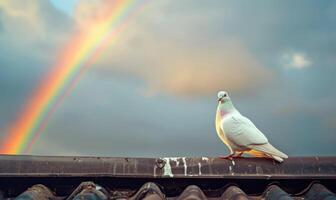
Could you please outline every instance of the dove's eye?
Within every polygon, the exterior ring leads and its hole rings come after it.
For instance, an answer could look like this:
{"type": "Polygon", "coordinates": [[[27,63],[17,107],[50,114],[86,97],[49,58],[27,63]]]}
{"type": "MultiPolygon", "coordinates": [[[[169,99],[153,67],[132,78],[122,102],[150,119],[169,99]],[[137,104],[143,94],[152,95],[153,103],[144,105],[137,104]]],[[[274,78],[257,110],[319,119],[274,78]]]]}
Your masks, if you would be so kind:
{"type": "Polygon", "coordinates": [[[228,95],[225,93],[224,96],[225,97],[228,95]]]}

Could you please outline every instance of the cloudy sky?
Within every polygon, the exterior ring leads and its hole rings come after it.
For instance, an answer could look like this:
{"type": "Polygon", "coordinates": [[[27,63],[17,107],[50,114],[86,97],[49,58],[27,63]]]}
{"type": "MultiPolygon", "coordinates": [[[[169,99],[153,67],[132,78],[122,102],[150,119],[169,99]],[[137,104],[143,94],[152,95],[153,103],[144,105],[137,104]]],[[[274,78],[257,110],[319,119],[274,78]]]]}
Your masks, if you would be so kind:
{"type": "MultiPolygon", "coordinates": [[[[298,1],[282,0],[277,1],[257,0],[252,2],[236,1],[159,0],[148,2],[145,9],[133,18],[114,44],[106,49],[103,56],[90,67],[69,95],[65,98],[51,118],[46,129],[35,144],[31,153],[41,155],[88,155],[111,156],[213,156],[226,154],[227,150],[217,137],[214,124],[217,90],[227,90],[235,105],[241,113],[250,118],[265,134],[274,145],[291,156],[306,155],[336,155],[336,149],[336,2],[330,0],[322,1],[304,0],[298,1]]],[[[59,52],[76,30],[108,8],[105,0],[0,0],[0,139],[5,142],[8,127],[18,116],[42,78],[55,63],[59,52]]]]}

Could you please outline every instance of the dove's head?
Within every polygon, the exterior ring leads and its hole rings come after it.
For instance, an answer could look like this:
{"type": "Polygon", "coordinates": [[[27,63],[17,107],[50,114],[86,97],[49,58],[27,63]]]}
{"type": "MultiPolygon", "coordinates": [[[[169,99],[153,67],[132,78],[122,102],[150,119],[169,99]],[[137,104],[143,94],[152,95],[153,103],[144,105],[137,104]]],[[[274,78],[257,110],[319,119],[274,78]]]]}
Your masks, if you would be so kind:
{"type": "Polygon", "coordinates": [[[230,97],[229,97],[227,92],[225,91],[219,91],[217,97],[218,97],[217,100],[218,102],[223,103],[230,100],[230,97]]]}
{"type": "Polygon", "coordinates": [[[219,112],[221,116],[223,116],[227,113],[229,113],[235,111],[235,109],[229,96],[228,97],[228,93],[225,91],[219,91],[217,97],[218,95],[218,100],[217,98],[218,104],[218,112],[219,112]]]}

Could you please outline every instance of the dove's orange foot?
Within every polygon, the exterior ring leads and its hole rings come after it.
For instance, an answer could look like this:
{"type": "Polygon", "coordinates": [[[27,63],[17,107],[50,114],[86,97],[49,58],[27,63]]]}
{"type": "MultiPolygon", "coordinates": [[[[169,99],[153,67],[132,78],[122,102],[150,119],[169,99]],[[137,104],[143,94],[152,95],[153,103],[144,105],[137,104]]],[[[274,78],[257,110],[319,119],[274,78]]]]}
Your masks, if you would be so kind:
{"type": "Polygon", "coordinates": [[[227,159],[232,160],[234,156],[234,154],[228,154],[230,155],[223,156],[219,156],[220,159],[227,159]]]}
{"type": "Polygon", "coordinates": [[[227,159],[232,160],[233,158],[237,158],[242,157],[240,156],[244,153],[242,152],[240,152],[237,154],[233,153],[235,154],[231,154],[224,156],[219,156],[219,158],[223,159],[227,159]]]}

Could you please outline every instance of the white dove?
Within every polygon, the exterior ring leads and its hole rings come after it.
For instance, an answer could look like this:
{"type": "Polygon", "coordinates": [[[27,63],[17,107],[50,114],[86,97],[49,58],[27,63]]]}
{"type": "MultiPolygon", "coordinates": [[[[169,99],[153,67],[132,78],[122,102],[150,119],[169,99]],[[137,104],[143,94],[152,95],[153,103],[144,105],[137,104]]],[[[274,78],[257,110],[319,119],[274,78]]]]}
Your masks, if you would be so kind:
{"type": "Polygon", "coordinates": [[[219,137],[227,146],[229,148],[230,154],[226,156],[222,156],[221,158],[227,158],[231,159],[234,157],[240,157],[243,153],[247,153],[259,157],[269,157],[274,159],[278,161],[278,162],[282,162],[284,158],[288,158],[288,156],[275,148],[270,144],[265,136],[249,119],[240,114],[238,110],[235,109],[229,96],[227,92],[221,90],[218,94],[218,105],[216,115],[216,130],[219,137]]]}

